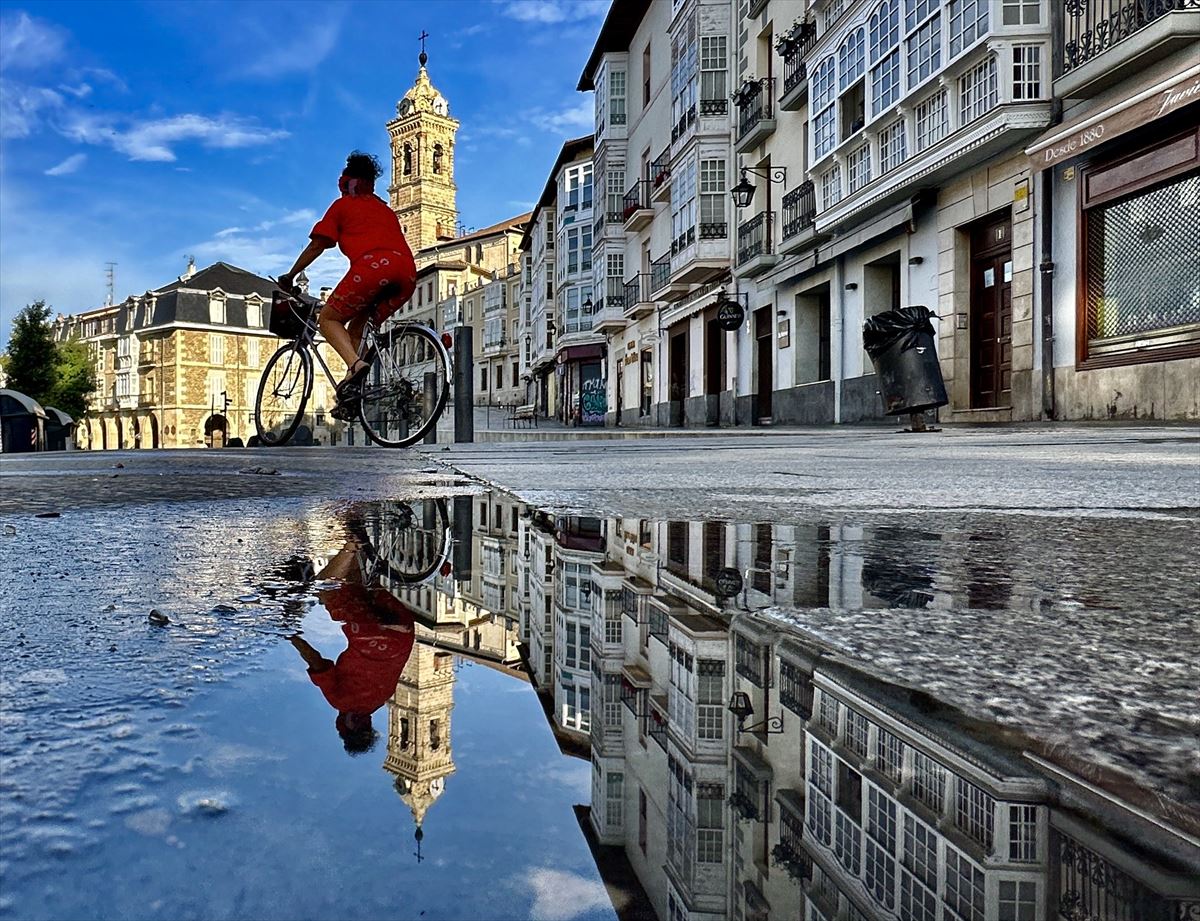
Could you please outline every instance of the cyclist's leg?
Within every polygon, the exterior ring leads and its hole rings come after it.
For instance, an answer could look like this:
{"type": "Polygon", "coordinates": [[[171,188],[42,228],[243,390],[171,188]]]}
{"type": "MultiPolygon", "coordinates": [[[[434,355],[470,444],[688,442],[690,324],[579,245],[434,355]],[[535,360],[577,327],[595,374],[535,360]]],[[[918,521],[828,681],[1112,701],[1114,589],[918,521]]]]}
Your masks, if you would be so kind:
{"type": "Polygon", "coordinates": [[[321,333],[335,350],[349,369],[353,366],[357,356],[357,342],[347,328],[364,310],[366,299],[359,289],[361,278],[352,266],[351,269],[330,295],[320,314],[318,323],[321,333]]]}

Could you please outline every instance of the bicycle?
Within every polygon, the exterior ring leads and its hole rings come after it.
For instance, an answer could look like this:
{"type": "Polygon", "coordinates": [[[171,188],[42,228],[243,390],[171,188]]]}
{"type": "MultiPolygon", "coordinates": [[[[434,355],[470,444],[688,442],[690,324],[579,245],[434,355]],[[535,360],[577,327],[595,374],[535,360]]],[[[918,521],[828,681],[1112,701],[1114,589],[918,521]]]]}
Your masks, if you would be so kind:
{"type": "MultiPolygon", "coordinates": [[[[358,357],[368,362],[370,369],[360,385],[356,416],[370,440],[384,447],[406,447],[418,442],[435,426],[448,401],[451,375],[446,339],[426,325],[402,320],[382,330],[373,309],[363,331],[358,357]]],[[[314,355],[334,391],[338,383],[316,346],[318,301],[277,290],[274,294],[268,327],[273,334],[289,340],[272,355],[264,368],[256,396],[254,414],[259,440],[264,446],[281,446],[289,443],[301,425],[315,379],[314,355]]]]}

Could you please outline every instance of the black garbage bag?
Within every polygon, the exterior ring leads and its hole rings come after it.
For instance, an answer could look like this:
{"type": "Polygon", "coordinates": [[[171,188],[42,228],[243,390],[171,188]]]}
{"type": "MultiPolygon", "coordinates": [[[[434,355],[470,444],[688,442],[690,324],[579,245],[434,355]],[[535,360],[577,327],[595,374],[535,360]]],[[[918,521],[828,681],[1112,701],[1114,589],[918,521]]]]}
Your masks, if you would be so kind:
{"type": "Polygon", "coordinates": [[[937,315],[923,305],[897,308],[868,318],[863,327],[864,347],[873,360],[899,342],[901,352],[925,344],[919,334],[923,333],[931,338],[936,334],[929,319],[937,315]]]}
{"type": "Polygon", "coordinates": [[[912,306],[896,309],[871,317],[864,323],[863,334],[864,347],[870,356],[879,381],[881,397],[886,415],[898,415],[916,413],[945,405],[949,402],[935,348],[935,332],[929,318],[936,315],[925,306],[912,306]]]}

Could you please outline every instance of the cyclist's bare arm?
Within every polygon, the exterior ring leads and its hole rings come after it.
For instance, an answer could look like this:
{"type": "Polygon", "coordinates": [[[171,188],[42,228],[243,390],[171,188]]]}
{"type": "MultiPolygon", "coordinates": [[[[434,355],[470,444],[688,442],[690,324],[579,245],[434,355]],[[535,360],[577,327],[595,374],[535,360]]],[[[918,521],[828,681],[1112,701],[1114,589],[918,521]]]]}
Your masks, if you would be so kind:
{"type": "Polygon", "coordinates": [[[334,241],[318,235],[312,237],[309,243],[296,259],[294,264],[290,270],[279,277],[279,284],[284,290],[291,291],[294,284],[294,277],[308,267],[326,250],[334,246],[334,241]]]}

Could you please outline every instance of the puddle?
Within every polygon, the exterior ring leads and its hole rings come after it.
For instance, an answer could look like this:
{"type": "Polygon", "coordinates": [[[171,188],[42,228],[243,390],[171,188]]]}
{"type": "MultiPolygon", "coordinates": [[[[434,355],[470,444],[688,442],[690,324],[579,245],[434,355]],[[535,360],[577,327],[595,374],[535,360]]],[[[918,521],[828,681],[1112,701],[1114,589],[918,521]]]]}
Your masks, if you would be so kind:
{"type": "Polygon", "coordinates": [[[260,918],[805,919],[1113,919],[1174,921],[1200,913],[1199,626],[1186,527],[1136,519],[1106,524],[942,514],[905,527],[887,515],[773,523],[550,516],[506,495],[424,487],[405,499],[347,505],[298,500],[228,503],[219,517],[164,520],[166,506],[96,512],[73,523],[30,526],[4,565],[0,638],[6,651],[0,683],[0,918],[260,918]],[[1126,561],[1154,558],[1156,585],[1148,597],[1145,573],[1126,561]]]}

